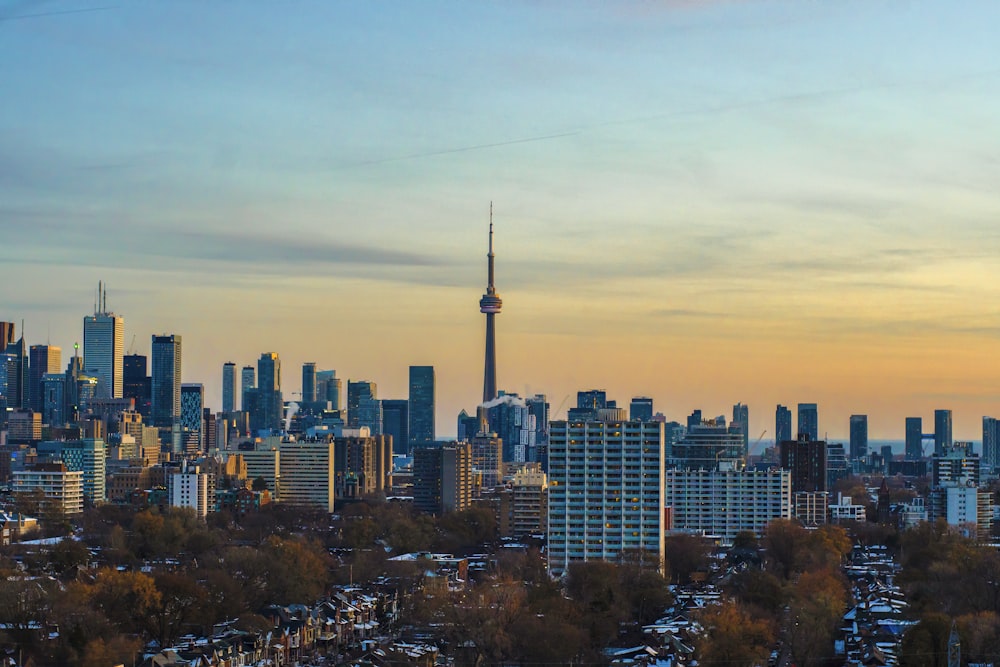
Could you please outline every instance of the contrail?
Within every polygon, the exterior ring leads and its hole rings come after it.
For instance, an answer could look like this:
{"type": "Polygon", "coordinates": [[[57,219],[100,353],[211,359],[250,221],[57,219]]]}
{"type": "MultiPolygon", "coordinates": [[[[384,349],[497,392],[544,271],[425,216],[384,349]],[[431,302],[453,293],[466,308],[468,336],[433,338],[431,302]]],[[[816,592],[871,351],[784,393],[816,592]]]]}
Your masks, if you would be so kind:
{"type": "Polygon", "coordinates": [[[57,10],[10,16],[0,16],[0,23],[10,21],[51,16],[73,14],[100,11],[118,8],[117,6],[101,6],[97,7],[84,8],[65,10],[57,10]]]}

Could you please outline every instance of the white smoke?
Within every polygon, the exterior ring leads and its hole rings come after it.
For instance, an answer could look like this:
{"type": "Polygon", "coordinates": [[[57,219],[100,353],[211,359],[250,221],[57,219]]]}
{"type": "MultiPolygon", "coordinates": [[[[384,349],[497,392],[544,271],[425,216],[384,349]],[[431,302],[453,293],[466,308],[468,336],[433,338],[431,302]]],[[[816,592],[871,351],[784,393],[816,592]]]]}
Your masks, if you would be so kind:
{"type": "Polygon", "coordinates": [[[503,395],[481,405],[480,407],[488,409],[503,404],[507,404],[515,407],[526,408],[527,406],[525,402],[521,397],[514,395],[503,395]]]}
{"type": "Polygon", "coordinates": [[[284,429],[286,433],[290,430],[290,426],[292,418],[299,410],[299,404],[294,402],[290,402],[288,406],[285,417],[285,425],[284,429]]]}

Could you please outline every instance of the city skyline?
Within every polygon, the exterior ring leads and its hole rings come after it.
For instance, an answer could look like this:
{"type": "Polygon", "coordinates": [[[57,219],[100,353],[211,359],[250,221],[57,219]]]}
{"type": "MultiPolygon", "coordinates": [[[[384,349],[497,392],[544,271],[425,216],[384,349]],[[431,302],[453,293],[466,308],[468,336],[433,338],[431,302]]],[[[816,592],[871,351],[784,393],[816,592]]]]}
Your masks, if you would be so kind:
{"type": "Polygon", "coordinates": [[[868,414],[870,439],[904,439],[904,418],[952,409],[954,440],[979,440],[983,416],[1000,414],[996,354],[1000,316],[987,306],[997,299],[996,179],[1000,70],[992,33],[1000,8],[987,2],[838,3],[668,1],[633,5],[426,3],[392,10],[304,1],[293,11],[263,4],[205,6],[154,2],[75,13],[0,17],[0,57],[19,65],[0,72],[0,86],[11,92],[0,111],[0,280],[7,284],[0,319],[26,323],[26,343],[74,349],[98,279],[108,282],[107,308],[125,317],[125,348],[148,355],[151,335],[171,332],[184,337],[183,381],[204,383],[207,405],[221,406],[221,364],[252,365],[265,350],[278,352],[293,381],[306,360],[348,379],[372,379],[384,398],[406,397],[409,365],[435,366],[438,431],[451,434],[460,409],[473,410],[482,394],[483,317],[470,306],[482,293],[482,250],[489,201],[495,201],[497,277],[505,301],[497,334],[497,388],[527,396],[545,392],[557,419],[564,396],[599,387],[622,404],[639,395],[678,422],[694,409],[725,415],[737,401],[749,405],[749,441],[774,430],[775,405],[818,404],[819,433],[846,440],[851,414],[868,414]]]}

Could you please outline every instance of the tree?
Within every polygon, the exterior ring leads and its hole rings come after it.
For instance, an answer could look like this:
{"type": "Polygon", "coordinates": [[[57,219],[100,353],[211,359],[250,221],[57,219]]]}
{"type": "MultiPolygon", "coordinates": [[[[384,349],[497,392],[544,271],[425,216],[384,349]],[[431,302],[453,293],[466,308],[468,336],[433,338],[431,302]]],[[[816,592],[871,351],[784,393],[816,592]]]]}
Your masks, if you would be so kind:
{"type": "Polygon", "coordinates": [[[918,624],[912,628],[905,634],[901,643],[900,662],[903,667],[948,667],[948,641],[951,630],[951,620],[943,614],[937,613],[931,613],[923,616],[918,624]]]}
{"type": "Polygon", "coordinates": [[[701,537],[685,534],[667,536],[664,541],[665,556],[669,571],[675,583],[686,583],[690,582],[692,574],[707,564],[709,552],[709,543],[701,537]]]}
{"type": "Polygon", "coordinates": [[[146,621],[162,602],[160,593],[151,577],[141,572],[122,572],[112,569],[102,569],[98,573],[93,589],[92,598],[95,607],[101,610],[107,618],[119,628],[120,632],[135,634],[142,634],[146,629],[146,621]]]}
{"type": "Polygon", "coordinates": [[[150,630],[161,646],[169,645],[188,628],[192,625],[200,625],[195,621],[202,620],[201,626],[209,626],[217,619],[205,617],[204,613],[208,598],[205,591],[190,575],[167,572],[162,572],[155,575],[156,587],[160,594],[160,602],[151,609],[150,620],[150,630]]]}
{"type": "Polygon", "coordinates": [[[775,639],[774,627],[766,620],[755,618],[737,603],[727,602],[708,608],[698,617],[705,629],[705,633],[699,638],[698,645],[699,664],[708,667],[748,667],[765,664],[770,648],[775,639]]]}
{"type": "Polygon", "coordinates": [[[803,573],[796,583],[789,611],[788,644],[797,663],[803,667],[813,667],[833,653],[833,641],[848,600],[847,589],[843,577],[838,571],[831,568],[803,573]]]}
{"type": "Polygon", "coordinates": [[[77,567],[86,565],[90,558],[90,552],[83,543],[74,539],[67,538],[54,545],[49,555],[50,563],[57,574],[64,574],[75,571],[77,567]]]}

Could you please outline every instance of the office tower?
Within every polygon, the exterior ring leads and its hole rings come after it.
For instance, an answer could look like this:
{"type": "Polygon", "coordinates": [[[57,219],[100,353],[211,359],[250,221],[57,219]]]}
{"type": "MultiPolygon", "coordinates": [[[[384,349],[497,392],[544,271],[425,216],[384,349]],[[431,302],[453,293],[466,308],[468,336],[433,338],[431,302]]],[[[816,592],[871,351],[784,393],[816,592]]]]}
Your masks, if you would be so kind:
{"type": "Polygon", "coordinates": [[[413,444],[417,446],[435,441],[435,374],[433,366],[409,366],[409,436],[413,444]]]}
{"type": "Polygon", "coordinates": [[[799,403],[798,407],[797,436],[804,434],[812,441],[818,440],[818,415],[817,404],[813,403],[799,403]]]}
{"type": "Polygon", "coordinates": [[[1000,419],[984,416],[983,421],[982,452],[983,462],[987,469],[994,471],[1000,466],[1000,419]]]}
{"type": "Polygon", "coordinates": [[[26,409],[18,409],[9,413],[7,419],[7,442],[11,444],[29,444],[41,440],[42,432],[42,414],[26,409]]]}
{"type": "Polygon", "coordinates": [[[42,375],[49,373],[58,373],[61,369],[61,348],[49,345],[32,345],[29,350],[28,390],[29,404],[32,410],[42,412],[43,395],[42,390],[42,375]]]}
{"type": "Polygon", "coordinates": [[[923,456],[923,445],[922,418],[918,417],[907,417],[905,421],[905,459],[915,461],[920,460],[923,456]]]}
{"type": "Polygon", "coordinates": [[[745,468],[746,458],[746,451],[742,432],[737,424],[726,425],[724,419],[704,421],[696,425],[691,425],[681,439],[673,444],[671,460],[681,469],[695,469],[714,470],[722,468],[739,470],[745,468]]]}
{"type": "Polygon", "coordinates": [[[29,368],[28,350],[22,333],[21,338],[6,346],[4,358],[6,370],[6,389],[7,407],[17,409],[29,407],[29,380],[28,376],[29,368]]]}
{"type": "Polygon", "coordinates": [[[935,442],[935,454],[942,455],[949,453],[953,447],[952,426],[952,410],[939,409],[934,412],[935,426],[934,440],[935,442]]]}
{"type": "Polygon", "coordinates": [[[827,474],[827,490],[833,489],[839,480],[847,478],[851,472],[851,468],[848,457],[848,453],[842,443],[827,443],[827,450],[826,466],[827,474]]]}
{"type": "Polygon", "coordinates": [[[783,441],[788,441],[792,439],[792,418],[790,409],[779,404],[776,409],[775,424],[775,442],[779,443],[783,441]]]}
{"type": "Polygon", "coordinates": [[[301,398],[302,402],[307,404],[316,402],[317,398],[317,379],[316,364],[313,362],[305,362],[302,367],[302,381],[301,398]]]}
{"type": "Polygon", "coordinates": [[[451,443],[418,447],[413,450],[413,505],[422,511],[435,514],[440,514],[467,509],[472,505],[472,462],[471,445],[467,443],[451,443]]]}
{"type": "Polygon", "coordinates": [[[362,400],[367,399],[377,399],[377,388],[376,383],[367,381],[356,381],[348,380],[347,409],[348,414],[347,423],[350,428],[358,428],[359,424],[359,408],[362,400]]]}
{"type": "Polygon", "coordinates": [[[357,411],[357,428],[368,428],[371,435],[382,435],[382,425],[383,421],[382,402],[375,398],[361,398],[357,411]]]}
{"type": "Polygon", "coordinates": [[[503,441],[503,462],[526,463],[528,452],[534,450],[536,430],[533,417],[525,401],[515,394],[506,394],[501,392],[500,396],[490,403],[490,407],[483,406],[489,431],[495,433],[503,441]]]}
{"type": "Polygon", "coordinates": [[[483,404],[493,400],[497,395],[495,336],[495,316],[501,312],[502,302],[495,288],[494,281],[493,223],[492,218],[492,202],[490,208],[488,266],[488,283],[487,290],[480,300],[480,311],[486,315],[486,337],[485,360],[483,394],[483,404]]]}
{"type": "Polygon", "coordinates": [[[577,391],[577,402],[575,408],[568,411],[567,421],[584,421],[597,419],[598,411],[608,407],[608,403],[605,390],[593,390],[577,391]]]}
{"type": "Polygon", "coordinates": [[[11,322],[6,322],[0,321],[0,351],[4,350],[9,345],[14,343],[15,339],[15,324],[11,322]]]}
{"type": "Polygon", "coordinates": [[[145,417],[149,418],[151,409],[151,378],[148,374],[146,355],[132,354],[123,356],[123,397],[133,399],[135,410],[145,417]]]}
{"type": "Polygon", "coordinates": [[[477,410],[476,415],[470,415],[464,408],[457,417],[457,441],[462,442],[469,441],[478,434],[488,431],[488,426],[485,422],[485,410],[477,410]]]}
{"type": "Polygon", "coordinates": [[[252,366],[248,365],[241,368],[241,410],[245,412],[250,412],[249,408],[247,404],[247,392],[256,389],[256,369],[252,366]]]}
{"type": "Polygon", "coordinates": [[[98,380],[98,397],[121,398],[123,393],[124,321],[122,317],[106,310],[106,289],[99,292],[99,309],[95,307],[95,314],[84,318],[84,372],[98,380]]]}
{"type": "Polygon", "coordinates": [[[381,434],[392,438],[394,451],[401,454],[408,454],[410,450],[409,425],[409,402],[404,399],[390,399],[381,401],[382,413],[382,425],[381,434]]]}
{"type": "Polygon", "coordinates": [[[850,460],[857,460],[862,459],[868,455],[868,419],[867,415],[850,415],[850,460]]]}
{"type": "Polygon", "coordinates": [[[182,383],[181,388],[181,413],[180,417],[181,435],[185,451],[190,454],[204,451],[204,426],[203,422],[204,398],[204,385],[199,383],[182,383]]]}
{"type": "Polygon", "coordinates": [[[181,415],[181,378],[182,356],[182,337],[178,335],[153,335],[151,341],[151,363],[152,367],[151,384],[151,425],[160,428],[171,428],[179,423],[181,415]]]}
{"type": "Polygon", "coordinates": [[[703,421],[702,412],[700,409],[696,409],[688,416],[687,421],[687,428],[690,429],[690,428],[702,425],[703,421]]]}
{"type": "Polygon", "coordinates": [[[236,365],[232,362],[226,362],[223,367],[222,384],[222,412],[227,413],[231,413],[235,410],[236,372],[236,365]]]}
{"type": "Polygon", "coordinates": [[[739,427],[743,435],[744,452],[749,453],[749,417],[748,406],[742,403],[738,403],[733,406],[732,423],[739,427]]]}
{"type": "Polygon", "coordinates": [[[633,421],[648,421],[652,419],[653,415],[653,399],[648,397],[633,397],[630,404],[629,419],[633,421]]]}
{"type": "Polygon", "coordinates": [[[664,430],[661,422],[582,422],[556,421],[551,423],[549,437],[549,466],[548,568],[552,575],[561,576],[572,562],[591,560],[615,561],[625,552],[644,550],[655,555],[662,568],[664,553],[664,430]],[[602,462],[596,466],[587,462],[598,459],[602,462]]]}
{"type": "Polygon", "coordinates": [[[827,483],[827,442],[808,439],[807,434],[800,434],[799,439],[792,441],[783,441],[779,443],[782,469],[791,471],[792,494],[803,492],[824,492],[828,490],[827,483]]]}
{"type": "Polygon", "coordinates": [[[61,427],[67,423],[66,378],[62,373],[47,373],[42,376],[41,383],[41,410],[43,423],[53,427],[61,427]]]}
{"type": "Polygon", "coordinates": [[[550,407],[545,394],[537,394],[525,399],[530,418],[534,421],[534,447],[526,452],[526,461],[541,463],[545,466],[547,458],[548,428],[550,412],[550,407]]]}
{"type": "Polygon", "coordinates": [[[256,419],[252,414],[251,419],[257,425],[253,430],[270,430],[276,433],[282,429],[283,403],[281,384],[280,360],[277,352],[262,353],[258,361],[256,397],[257,402],[256,419]]]}

